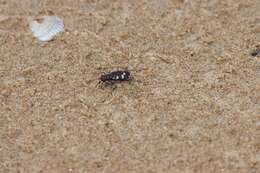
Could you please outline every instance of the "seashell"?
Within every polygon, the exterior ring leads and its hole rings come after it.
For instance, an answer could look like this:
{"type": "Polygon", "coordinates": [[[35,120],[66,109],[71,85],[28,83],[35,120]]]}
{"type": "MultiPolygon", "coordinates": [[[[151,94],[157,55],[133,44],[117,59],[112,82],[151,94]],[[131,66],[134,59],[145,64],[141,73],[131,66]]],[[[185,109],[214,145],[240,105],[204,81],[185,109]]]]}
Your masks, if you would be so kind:
{"type": "Polygon", "coordinates": [[[56,16],[43,16],[43,18],[30,21],[29,25],[30,29],[34,36],[35,37],[41,41],[49,41],[53,39],[55,35],[56,35],[60,32],[64,31],[64,25],[63,20],[56,16]]]}

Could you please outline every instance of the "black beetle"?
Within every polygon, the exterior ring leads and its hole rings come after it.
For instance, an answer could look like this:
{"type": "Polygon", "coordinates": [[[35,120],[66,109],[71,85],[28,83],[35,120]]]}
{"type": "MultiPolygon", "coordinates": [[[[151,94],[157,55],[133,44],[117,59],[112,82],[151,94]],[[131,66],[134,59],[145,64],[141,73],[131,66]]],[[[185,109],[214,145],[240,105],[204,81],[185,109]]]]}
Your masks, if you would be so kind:
{"type": "Polygon", "coordinates": [[[115,82],[130,81],[131,79],[130,72],[126,70],[117,70],[119,71],[114,71],[107,74],[105,74],[101,75],[99,79],[101,80],[99,81],[107,84],[114,84],[115,82]]]}
{"type": "Polygon", "coordinates": [[[251,52],[251,56],[256,57],[260,56],[260,49],[257,49],[251,52]]]}

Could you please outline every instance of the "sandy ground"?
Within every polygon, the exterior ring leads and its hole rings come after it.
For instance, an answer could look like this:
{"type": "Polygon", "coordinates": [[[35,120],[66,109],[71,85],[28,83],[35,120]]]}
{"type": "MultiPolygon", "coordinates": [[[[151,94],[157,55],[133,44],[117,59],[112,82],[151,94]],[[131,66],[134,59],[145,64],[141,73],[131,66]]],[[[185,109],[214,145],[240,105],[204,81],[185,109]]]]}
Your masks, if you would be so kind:
{"type": "Polygon", "coordinates": [[[252,57],[249,53],[260,46],[260,1],[255,0],[64,0],[0,0],[0,173],[63,173],[67,172],[92,173],[96,172],[111,173],[130,173],[193,172],[202,173],[206,172],[227,173],[256,173],[260,171],[260,62],[259,57],[252,57]],[[42,43],[33,38],[28,28],[28,17],[56,14],[65,21],[66,31],[58,35],[54,41],[42,43]],[[99,76],[105,72],[109,72],[119,68],[131,70],[134,81],[103,88],[97,85],[99,76]]]}

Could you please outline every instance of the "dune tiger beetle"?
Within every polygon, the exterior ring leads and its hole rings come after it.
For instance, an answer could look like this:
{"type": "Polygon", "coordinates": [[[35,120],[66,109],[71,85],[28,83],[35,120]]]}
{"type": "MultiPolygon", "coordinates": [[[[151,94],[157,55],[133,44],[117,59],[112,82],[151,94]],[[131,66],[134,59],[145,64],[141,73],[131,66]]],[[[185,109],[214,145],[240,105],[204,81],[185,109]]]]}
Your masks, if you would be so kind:
{"type": "Polygon", "coordinates": [[[99,79],[100,80],[99,83],[102,83],[106,85],[112,85],[117,82],[131,81],[132,79],[132,77],[130,75],[130,71],[126,70],[116,70],[118,71],[114,71],[106,74],[101,75],[99,79]]]}

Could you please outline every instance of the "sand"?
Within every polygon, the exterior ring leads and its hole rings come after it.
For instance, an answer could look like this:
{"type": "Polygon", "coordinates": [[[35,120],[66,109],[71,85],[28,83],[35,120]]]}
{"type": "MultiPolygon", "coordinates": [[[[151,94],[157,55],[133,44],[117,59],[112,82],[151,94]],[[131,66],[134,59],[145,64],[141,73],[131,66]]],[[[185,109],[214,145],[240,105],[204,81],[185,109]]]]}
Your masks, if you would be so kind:
{"type": "Polygon", "coordinates": [[[180,172],[189,173],[193,172],[202,173],[256,173],[260,171],[260,59],[249,54],[260,46],[260,2],[256,0],[75,0],[22,0],[0,0],[0,173],[63,173],[67,172],[80,173],[169,173],[180,172]],[[59,35],[52,41],[43,44],[33,37],[28,28],[28,18],[44,15],[56,15],[64,19],[65,31],[59,35]],[[129,69],[134,80],[104,87],[99,84],[100,75],[118,69],[129,69]]]}

